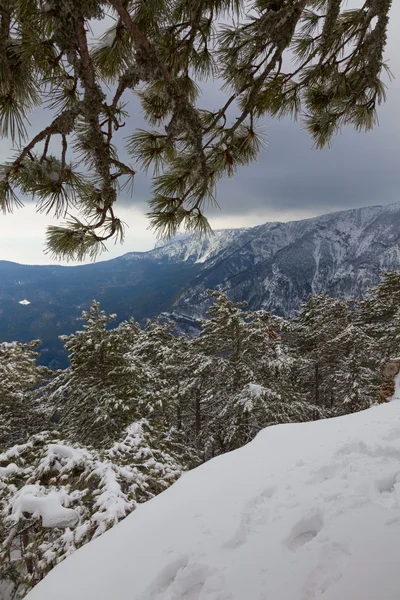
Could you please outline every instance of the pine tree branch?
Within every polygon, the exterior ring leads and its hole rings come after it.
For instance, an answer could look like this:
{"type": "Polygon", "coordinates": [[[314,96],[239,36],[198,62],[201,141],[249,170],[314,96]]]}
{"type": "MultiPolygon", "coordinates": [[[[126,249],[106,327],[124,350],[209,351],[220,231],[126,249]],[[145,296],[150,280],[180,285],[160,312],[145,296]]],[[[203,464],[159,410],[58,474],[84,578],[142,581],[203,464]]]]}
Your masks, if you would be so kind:
{"type": "Polygon", "coordinates": [[[36,135],[22,151],[14,162],[13,164],[14,168],[19,168],[24,160],[29,155],[36,145],[46,139],[47,148],[52,136],[58,134],[63,135],[67,135],[73,132],[75,124],[75,121],[79,114],[81,109],[80,103],[77,106],[72,109],[68,109],[55,118],[51,124],[36,135]]]}

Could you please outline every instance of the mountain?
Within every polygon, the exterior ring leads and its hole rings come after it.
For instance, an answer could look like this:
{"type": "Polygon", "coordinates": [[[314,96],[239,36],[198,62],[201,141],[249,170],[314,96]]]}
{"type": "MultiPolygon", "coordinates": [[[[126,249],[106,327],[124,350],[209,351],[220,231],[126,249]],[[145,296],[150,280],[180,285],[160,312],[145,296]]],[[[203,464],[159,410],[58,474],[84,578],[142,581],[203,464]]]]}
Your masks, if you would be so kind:
{"type": "Polygon", "coordinates": [[[351,299],[362,297],[368,288],[378,284],[382,270],[397,270],[400,265],[400,202],[387,206],[370,207],[333,213],[310,219],[285,223],[269,223],[246,230],[238,230],[227,245],[209,256],[199,271],[174,304],[173,310],[184,315],[196,317],[203,315],[207,306],[206,289],[216,287],[227,292],[235,301],[246,300],[252,309],[265,309],[284,316],[291,316],[309,294],[327,294],[351,299]]]}
{"type": "Polygon", "coordinates": [[[209,287],[225,290],[234,301],[246,300],[251,309],[265,309],[280,315],[292,316],[309,293],[339,295],[349,299],[362,297],[368,288],[378,283],[381,271],[398,269],[400,264],[400,203],[390,205],[354,209],[287,223],[274,222],[251,228],[221,230],[206,238],[182,235],[164,245],[159,244],[149,252],[133,252],[116,259],[83,266],[64,267],[56,266],[30,266],[0,261],[0,340],[26,340],[38,337],[44,341],[44,363],[65,364],[57,336],[79,329],[81,311],[87,308],[93,298],[98,299],[105,310],[116,313],[121,320],[133,316],[140,322],[162,313],[167,318],[175,318],[183,330],[190,330],[205,313],[209,304],[206,291],[209,287]]]}
{"type": "Polygon", "coordinates": [[[169,489],[139,507],[123,521],[69,556],[57,566],[27,595],[26,600],[232,600],[398,600],[400,587],[399,555],[400,551],[400,399],[345,417],[308,423],[274,426],[261,431],[254,441],[239,450],[220,456],[185,474],[169,489]]]}

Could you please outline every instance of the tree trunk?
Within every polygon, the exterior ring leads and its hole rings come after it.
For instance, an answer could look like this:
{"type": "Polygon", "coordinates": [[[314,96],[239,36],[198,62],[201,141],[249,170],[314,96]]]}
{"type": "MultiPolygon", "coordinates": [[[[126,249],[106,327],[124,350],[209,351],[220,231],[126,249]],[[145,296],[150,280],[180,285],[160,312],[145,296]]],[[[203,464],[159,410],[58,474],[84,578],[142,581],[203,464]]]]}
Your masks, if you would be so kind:
{"type": "Polygon", "coordinates": [[[196,438],[198,438],[201,432],[202,422],[201,415],[200,390],[198,389],[196,390],[195,401],[195,426],[196,438]]]}
{"type": "Polygon", "coordinates": [[[319,406],[320,402],[320,391],[319,387],[320,383],[319,369],[319,365],[317,362],[315,365],[315,371],[314,375],[315,381],[315,402],[316,406],[319,406]]]}
{"type": "Polygon", "coordinates": [[[26,549],[29,544],[29,532],[25,529],[21,534],[21,540],[22,552],[25,562],[28,574],[32,575],[34,571],[34,568],[33,559],[29,557],[26,557],[25,554],[26,549]]]}
{"type": "Polygon", "coordinates": [[[177,412],[176,416],[177,422],[177,429],[179,432],[182,428],[182,415],[181,402],[182,401],[178,400],[177,407],[177,412]]]}

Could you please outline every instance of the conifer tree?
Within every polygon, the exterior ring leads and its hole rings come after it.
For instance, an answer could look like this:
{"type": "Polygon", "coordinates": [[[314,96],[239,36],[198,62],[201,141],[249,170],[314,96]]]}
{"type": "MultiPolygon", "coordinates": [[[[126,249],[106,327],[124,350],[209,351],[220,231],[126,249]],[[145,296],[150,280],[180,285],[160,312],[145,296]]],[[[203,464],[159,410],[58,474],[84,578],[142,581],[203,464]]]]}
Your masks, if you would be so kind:
{"type": "Polygon", "coordinates": [[[301,310],[294,324],[295,338],[297,335],[296,345],[303,358],[309,360],[309,367],[304,369],[303,380],[304,391],[308,390],[310,401],[320,407],[332,407],[336,400],[335,393],[335,375],[338,361],[344,355],[344,349],[340,343],[339,334],[346,329],[350,321],[350,315],[347,302],[344,300],[323,295],[321,296],[310,296],[302,305],[301,310]]]}
{"type": "Polygon", "coordinates": [[[212,357],[211,366],[207,371],[207,378],[202,400],[203,410],[206,416],[203,434],[209,443],[214,446],[214,454],[238,447],[251,440],[259,430],[271,424],[296,420],[310,420],[316,408],[303,401],[294,386],[290,371],[294,365],[293,359],[286,351],[277,333],[275,320],[266,312],[244,312],[245,303],[235,303],[229,300],[224,293],[209,291],[210,295],[216,300],[208,312],[210,319],[204,321],[202,331],[198,340],[198,347],[205,356],[212,357]]]}
{"type": "Polygon", "coordinates": [[[186,465],[193,467],[199,463],[198,449],[194,439],[189,417],[191,400],[187,386],[193,386],[195,376],[193,372],[194,363],[191,341],[186,335],[178,335],[174,322],[165,322],[158,319],[147,321],[146,326],[135,341],[129,356],[134,362],[141,365],[146,375],[146,382],[141,391],[139,409],[141,416],[148,419],[152,426],[154,433],[168,441],[172,449],[179,454],[186,465]]]}
{"type": "Polygon", "coordinates": [[[100,535],[123,519],[139,505],[163,491],[177,480],[186,466],[181,455],[174,451],[168,442],[155,432],[148,422],[141,420],[131,424],[109,447],[100,451],[80,445],[71,445],[59,438],[56,432],[36,434],[25,443],[11,448],[0,456],[0,587],[11,598],[21,598],[56,565],[79,547],[100,535]],[[46,505],[50,500],[52,511],[46,511],[46,505]]]}
{"type": "Polygon", "coordinates": [[[42,426],[44,417],[37,406],[38,400],[35,394],[35,389],[49,377],[50,371],[44,367],[36,365],[38,355],[35,351],[41,342],[36,340],[29,343],[14,342],[10,343],[4,342],[0,343],[0,450],[25,440],[42,426]]]}
{"type": "Polygon", "coordinates": [[[383,278],[380,284],[374,288],[368,291],[367,298],[358,303],[358,319],[361,325],[377,342],[376,347],[376,351],[381,361],[383,361],[400,356],[400,272],[388,272],[383,274],[383,278]]]}
{"type": "Polygon", "coordinates": [[[20,193],[36,197],[38,209],[62,217],[74,206],[79,214],[62,225],[49,227],[48,249],[58,257],[81,259],[87,254],[94,256],[109,238],[123,238],[123,225],[115,213],[115,203],[122,188],[134,178],[136,167],[153,171],[153,193],[150,221],[160,233],[171,234],[181,225],[190,230],[205,231],[209,226],[203,210],[210,201],[215,202],[215,185],[221,177],[228,176],[257,157],[264,141],[258,123],[265,115],[301,117],[318,147],[325,145],[342,126],[351,125],[360,130],[371,129],[376,121],[376,109],[386,96],[381,73],[388,68],[383,59],[391,0],[365,0],[361,7],[349,8],[344,0],[209,0],[204,1],[170,0],[0,0],[0,134],[10,137],[17,150],[12,158],[1,167],[0,206],[5,212],[20,204],[20,193]],[[126,129],[128,160],[118,153],[114,138],[130,117],[129,101],[133,94],[139,95],[147,126],[139,130],[126,129]],[[227,94],[220,108],[202,109],[199,100],[202,80],[219,80],[227,94]],[[49,119],[45,127],[30,138],[27,132],[29,116],[40,105],[49,119]],[[94,21],[105,33],[91,44],[91,25],[94,21]]]}
{"type": "Polygon", "coordinates": [[[334,340],[334,345],[342,348],[342,354],[335,371],[335,391],[338,401],[331,411],[331,415],[352,413],[368,408],[373,404],[377,402],[380,382],[379,360],[377,360],[376,343],[359,325],[352,323],[334,340]]]}
{"type": "Polygon", "coordinates": [[[178,351],[179,339],[173,332],[175,324],[163,322],[159,319],[151,320],[149,318],[144,329],[133,345],[131,357],[135,361],[145,365],[149,386],[148,399],[144,414],[152,414],[152,420],[158,417],[162,422],[163,426],[169,426],[176,425],[176,395],[179,388],[179,379],[176,375],[174,367],[179,360],[178,351]]]}
{"type": "Polygon", "coordinates": [[[99,303],[94,301],[89,311],[84,311],[82,315],[86,322],[82,330],[71,335],[62,337],[69,356],[70,366],[50,386],[55,390],[50,399],[57,403],[57,407],[60,412],[60,423],[65,435],[75,442],[103,447],[112,443],[125,427],[137,418],[141,389],[147,377],[141,364],[130,356],[133,346],[140,334],[140,327],[132,320],[121,324],[116,328],[107,330],[107,326],[115,320],[115,315],[107,316],[100,308],[99,303]]]}
{"type": "Polygon", "coordinates": [[[175,364],[175,376],[179,383],[179,388],[177,392],[177,404],[180,426],[189,443],[203,461],[212,457],[212,442],[209,435],[211,422],[214,412],[213,407],[220,391],[218,384],[219,379],[216,373],[219,365],[218,360],[215,356],[204,353],[201,345],[201,341],[197,338],[192,339],[185,337],[180,339],[180,346],[179,350],[180,362],[175,364]],[[215,386],[215,400],[210,399],[211,395],[210,386],[213,387],[213,377],[215,386]]]}

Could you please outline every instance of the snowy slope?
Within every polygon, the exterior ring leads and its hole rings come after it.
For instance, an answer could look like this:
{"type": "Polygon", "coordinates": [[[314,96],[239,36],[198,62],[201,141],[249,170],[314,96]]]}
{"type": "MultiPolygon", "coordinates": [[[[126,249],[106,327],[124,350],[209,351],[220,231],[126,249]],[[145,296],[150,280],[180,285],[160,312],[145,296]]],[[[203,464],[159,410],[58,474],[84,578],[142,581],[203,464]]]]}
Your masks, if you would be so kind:
{"type": "MultiPolygon", "coordinates": [[[[236,301],[247,300],[251,309],[263,309],[285,316],[292,315],[309,294],[327,294],[351,299],[363,297],[367,289],[379,283],[381,271],[400,269],[400,203],[389,205],[362,208],[332,213],[309,219],[284,223],[268,223],[244,231],[240,229],[227,246],[209,257],[203,264],[201,270],[183,291],[173,307],[174,311],[192,317],[202,316],[208,307],[207,288],[217,288],[228,292],[229,297],[236,301]]],[[[193,244],[189,237],[184,243],[193,244]]]]}
{"type": "Polygon", "coordinates": [[[167,491],[141,507],[116,527],[75,553],[57,567],[27,596],[28,600],[309,600],[399,600],[400,589],[400,401],[396,401],[357,414],[332,420],[297,425],[283,425],[265,429],[246,447],[215,459],[187,474],[167,491]]]}
{"type": "Polygon", "coordinates": [[[203,263],[216,256],[232,244],[235,240],[247,240],[247,233],[251,237],[253,228],[239,228],[233,229],[217,230],[210,235],[201,237],[197,235],[179,234],[167,243],[161,241],[157,243],[153,250],[146,252],[133,252],[124,255],[120,258],[126,261],[136,261],[146,259],[150,259],[154,261],[169,262],[178,262],[203,263]]]}
{"type": "Polygon", "coordinates": [[[132,264],[147,260],[160,264],[190,264],[197,267],[192,277],[181,289],[177,289],[176,300],[167,310],[191,318],[202,318],[209,306],[208,288],[224,290],[235,301],[247,301],[251,309],[264,309],[280,315],[292,316],[309,294],[327,294],[351,299],[362,297],[368,289],[379,283],[382,271],[400,269],[400,202],[389,205],[360,208],[326,214],[318,217],[285,223],[269,222],[256,227],[215,231],[213,236],[203,238],[182,234],[165,245],[159,244],[150,252],[125,254],[120,260],[132,264]]]}

